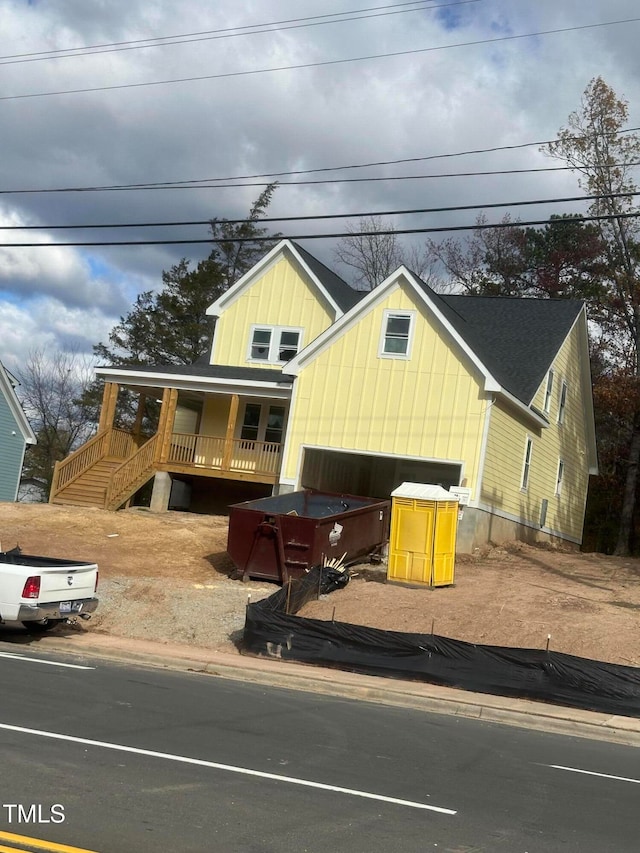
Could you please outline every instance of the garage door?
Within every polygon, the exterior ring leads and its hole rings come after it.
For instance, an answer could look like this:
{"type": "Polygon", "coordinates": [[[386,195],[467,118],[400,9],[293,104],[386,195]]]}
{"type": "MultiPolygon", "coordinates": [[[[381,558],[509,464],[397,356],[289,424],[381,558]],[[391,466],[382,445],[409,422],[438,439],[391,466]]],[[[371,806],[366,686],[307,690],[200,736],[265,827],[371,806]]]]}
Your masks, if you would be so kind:
{"type": "Polygon", "coordinates": [[[413,482],[438,484],[446,488],[460,484],[461,466],[455,463],[425,461],[399,457],[387,457],[305,448],[301,487],[333,492],[345,493],[386,499],[395,488],[404,482],[413,482]]]}

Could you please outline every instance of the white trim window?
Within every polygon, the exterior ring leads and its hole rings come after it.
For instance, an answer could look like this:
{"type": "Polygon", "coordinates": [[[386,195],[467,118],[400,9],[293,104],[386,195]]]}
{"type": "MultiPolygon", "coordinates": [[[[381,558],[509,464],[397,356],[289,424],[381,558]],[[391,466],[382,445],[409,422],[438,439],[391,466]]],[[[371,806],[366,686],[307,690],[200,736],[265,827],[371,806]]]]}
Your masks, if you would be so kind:
{"type": "Polygon", "coordinates": [[[415,323],[414,319],[415,311],[398,311],[384,310],[383,321],[379,351],[379,357],[409,359],[415,323]]]}
{"type": "Polygon", "coordinates": [[[563,380],[560,391],[559,399],[557,423],[561,426],[564,422],[567,402],[568,390],[568,383],[564,380],[563,380]]]}
{"type": "MultiPolygon", "coordinates": [[[[239,437],[242,441],[241,450],[254,449],[254,442],[265,442],[271,445],[280,445],[283,439],[286,416],[286,407],[281,405],[249,401],[245,403],[242,420],[239,424],[239,437]]],[[[269,450],[278,449],[269,446],[269,450]]]]}
{"type": "Polygon", "coordinates": [[[293,358],[301,348],[302,335],[303,331],[301,328],[264,325],[253,325],[251,329],[249,349],[247,361],[260,361],[275,364],[284,364],[293,358]]]}
{"type": "Polygon", "coordinates": [[[554,374],[554,370],[549,370],[547,376],[547,380],[545,394],[544,404],[543,409],[544,413],[548,414],[550,410],[553,388],[554,374]]]}
{"type": "Polygon", "coordinates": [[[561,495],[564,478],[565,464],[563,460],[559,458],[558,463],[556,482],[555,495],[559,496],[561,495]]]}
{"type": "Polygon", "coordinates": [[[521,491],[526,491],[528,487],[530,476],[531,460],[532,456],[533,440],[529,435],[526,439],[521,486],[521,491]]]}

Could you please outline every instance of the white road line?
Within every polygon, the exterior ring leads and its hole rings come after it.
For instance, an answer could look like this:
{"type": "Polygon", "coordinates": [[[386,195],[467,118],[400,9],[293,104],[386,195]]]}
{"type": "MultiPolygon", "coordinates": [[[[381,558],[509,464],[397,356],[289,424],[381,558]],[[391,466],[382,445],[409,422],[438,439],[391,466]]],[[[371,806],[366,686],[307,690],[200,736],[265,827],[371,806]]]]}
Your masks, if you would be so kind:
{"type": "Polygon", "coordinates": [[[274,781],[282,782],[369,799],[454,816],[458,811],[424,803],[401,799],[312,781],[214,762],[144,749],[61,734],[0,723],[0,729],[91,746],[200,766],[274,781]]]}
{"type": "Polygon", "coordinates": [[[38,663],[46,665],[85,670],[92,670],[96,668],[91,666],[76,665],[41,659],[35,658],[29,656],[2,652],[0,652],[0,657],[5,658],[18,660],[27,662],[38,663]]]}
{"type": "Polygon", "coordinates": [[[640,784],[640,779],[631,778],[607,774],[559,765],[546,765],[554,769],[555,769],[607,779],[631,783],[640,784]]]}

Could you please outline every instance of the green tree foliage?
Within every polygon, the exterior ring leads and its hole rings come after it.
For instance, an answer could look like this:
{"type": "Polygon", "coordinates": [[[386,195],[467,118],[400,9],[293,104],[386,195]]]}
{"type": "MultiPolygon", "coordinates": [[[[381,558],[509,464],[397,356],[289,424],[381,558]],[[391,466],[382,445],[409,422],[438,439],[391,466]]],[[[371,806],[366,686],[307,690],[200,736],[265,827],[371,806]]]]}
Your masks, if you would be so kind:
{"type": "MultiPolygon", "coordinates": [[[[139,294],[132,308],[110,332],[107,343],[99,343],[93,348],[99,363],[116,366],[139,365],[190,365],[208,356],[213,328],[211,320],[206,314],[206,309],[278,242],[280,235],[275,233],[266,239],[269,230],[257,224],[267,212],[276,184],[270,184],[253,203],[247,222],[235,223],[222,219],[213,219],[210,225],[213,248],[209,256],[194,266],[185,258],[162,274],[162,287],[157,291],[150,290],[139,294]]],[[[132,394],[120,393],[116,424],[125,428],[135,417],[136,402],[132,394]]],[[[97,422],[102,396],[102,383],[96,380],[83,396],[83,405],[97,422]]],[[[152,429],[158,413],[156,404],[148,399],[146,406],[146,427],[152,429]]]]}
{"type": "Polygon", "coordinates": [[[158,291],[145,291],[138,296],[131,310],[110,332],[108,343],[99,343],[93,350],[101,362],[112,365],[153,364],[192,364],[207,354],[210,344],[212,328],[205,310],[276,243],[280,236],[276,234],[266,241],[267,229],[258,225],[258,220],[264,217],[275,189],[274,183],[262,192],[251,208],[248,221],[238,224],[214,218],[211,223],[211,233],[214,246],[209,256],[194,267],[185,258],[162,274],[162,288],[158,291]]]}
{"type": "Polygon", "coordinates": [[[470,295],[528,296],[559,298],[594,298],[599,294],[605,269],[604,246],[598,228],[573,216],[553,216],[543,228],[522,227],[505,216],[501,228],[488,228],[484,217],[479,218],[472,238],[466,243],[453,239],[430,243],[430,251],[445,268],[452,281],[470,295]]]}

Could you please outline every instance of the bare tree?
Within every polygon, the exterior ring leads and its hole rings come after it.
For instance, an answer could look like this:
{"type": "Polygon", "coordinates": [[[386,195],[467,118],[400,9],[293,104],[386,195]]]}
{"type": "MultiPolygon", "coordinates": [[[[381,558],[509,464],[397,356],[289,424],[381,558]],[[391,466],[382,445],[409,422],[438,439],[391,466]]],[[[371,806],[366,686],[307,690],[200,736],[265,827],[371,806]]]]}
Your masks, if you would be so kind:
{"type": "Polygon", "coordinates": [[[46,484],[48,494],[52,479],[55,462],[64,458],[74,449],[88,439],[95,426],[93,416],[81,403],[82,394],[87,390],[93,379],[92,360],[76,352],[47,354],[42,348],[30,352],[23,367],[16,372],[20,384],[17,390],[37,438],[37,444],[29,447],[25,455],[24,475],[38,479],[46,484]]]}
{"type": "Polygon", "coordinates": [[[359,219],[356,226],[347,226],[348,236],[340,239],[334,253],[337,260],[355,271],[353,282],[357,289],[370,290],[377,286],[401,264],[401,253],[397,237],[393,230],[393,223],[383,220],[380,216],[371,215],[359,219]]]}

